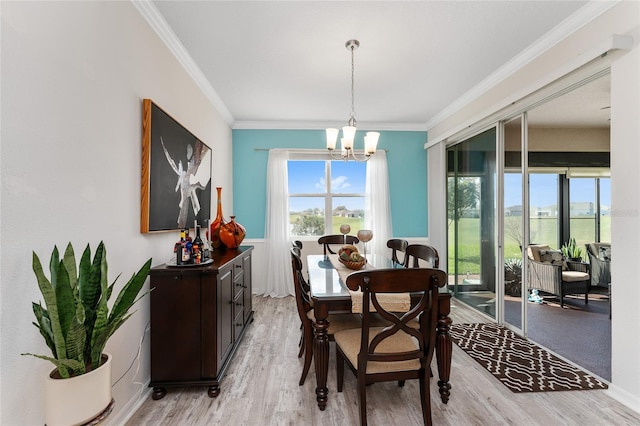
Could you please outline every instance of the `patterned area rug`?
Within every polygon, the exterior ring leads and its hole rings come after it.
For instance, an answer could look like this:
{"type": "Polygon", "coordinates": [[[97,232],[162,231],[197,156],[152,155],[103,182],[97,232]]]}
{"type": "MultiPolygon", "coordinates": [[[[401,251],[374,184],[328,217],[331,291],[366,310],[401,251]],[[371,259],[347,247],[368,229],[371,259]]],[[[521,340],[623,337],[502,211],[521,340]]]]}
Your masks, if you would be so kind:
{"type": "Polygon", "coordinates": [[[475,323],[471,324],[455,324],[451,326],[452,341],[483,366],[513,392],[537,392],[575,390],[606,389],[607,385],[594,377],[577,368],[502,326],[496,324],[475,323]]]}

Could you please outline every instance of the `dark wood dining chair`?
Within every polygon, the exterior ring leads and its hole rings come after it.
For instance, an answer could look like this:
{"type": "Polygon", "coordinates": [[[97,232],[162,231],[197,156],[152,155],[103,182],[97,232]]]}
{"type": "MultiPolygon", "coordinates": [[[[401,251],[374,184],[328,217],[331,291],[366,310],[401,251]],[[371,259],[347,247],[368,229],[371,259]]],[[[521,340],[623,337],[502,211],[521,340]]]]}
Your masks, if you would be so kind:
{"type": "MultiPolygon", "coordinates": [[[[310,302],[309,292],[304,289],[310,287],[302,272],[302,262],[300,257],[297,253],[297,247],[291,247],[291,257],[295,296],[297,310],[302,324],[303,333],[299,358],[304,353],[304,361],[302,374],[298,385],[303,385],[309,370],[313,356],[313,334],[314,330],[313,325],[315,321],[314,312],[310,302]]],[[[329,314],[328,319],[330,324],[327,331],[330,340],[333,340],[334,333],[338,331],[350,328],[357,328],[361,326],[360,315],[346,313],[344,314],[329,314]]]]}
{"type": "MultiPolygon", "coordinates": [[[[323,250],[325,257],[328,251],[331,254],[336,254],[331,247],[331,245],[336,245],[341,246],[345,244],[345,236],[341,234],[337,235],[329,235],[321,236],[318,240],[318,244],[323,244],[323,250]]],[[[355,236],[350,235],[346,235],[346,244],[350,244],[354,245],[359,243],[359,239],[355,236]]]]}
{"type": "Polygon", "coordinates": [[[407,247],[405,255],[407,257],[405,266],[416,268],[420,267],[419,260],[421,259],[428,262],[430,268],[439,269],[439,256],[437,250],[432,246],[420,244],[412,244],[407,247]]]}
{"type": "Polygon", "coordinates": [[[408,241],[401,239],[389,239],[387,242],[387,247],[392,249],[392,254],[391,258],[393,262],[406,266],[406,261],[407,263],[408,258],[406,254],[406,249],[408,245],[408,241]],[[398,252],[402,252],[405,253],[401,262],[398,257],[398,252]]]}
{"type": "Polygon", "coordinates": [[[419,379],[420,393],[424,424],[431,425],[430,379],[430,365],[433,357],[436,340],[436,329],[438,298],[438,288],[446,283],[446,275],[442,270],[423,268],[401,268],[358,271],[348,276],[346,284],[351,290],[361,289],[363,296],[362,328],[358,329],[343,330],[335,333],[337,385],[338,393],[343,389],[345,361],[357,378],[357,388],[359,399],[360,422],[363,426],[367,424],[366,409],[366,399],[367,385],[378,382],[398,381],[399,386],[403,386],[405,380],[419,379]],[[423,292],[420,300],[409,312],[399,314],[386,311],[380,302],[379,294],[400,292],[423,292]],[[370,302],[380,316],[391,324],[385,327],[371,327],[370,318],[373,313],[370,309],[370,302]],[[408,322],[417,319],[421,322],[418,329],[409,326],[408,322]]]}

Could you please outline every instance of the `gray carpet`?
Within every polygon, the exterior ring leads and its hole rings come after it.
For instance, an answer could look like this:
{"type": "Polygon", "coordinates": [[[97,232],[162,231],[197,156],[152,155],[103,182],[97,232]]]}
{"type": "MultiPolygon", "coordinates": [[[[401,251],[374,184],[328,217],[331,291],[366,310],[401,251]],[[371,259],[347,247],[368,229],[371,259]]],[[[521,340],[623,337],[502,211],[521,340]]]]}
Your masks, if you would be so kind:
{"type": "Polygon", "coordinates": [[[561,356],[577,364],[607,381],[611,381],[611,321],[609,317],[609,298],[600,294],[589,294],[589,303],[585,306],[583,296],[567,296],[564,303],[565,307],[561,308],[556,298],[546,298],[543,304],[528,303],[528,337],[532,340],[561,356]]]}

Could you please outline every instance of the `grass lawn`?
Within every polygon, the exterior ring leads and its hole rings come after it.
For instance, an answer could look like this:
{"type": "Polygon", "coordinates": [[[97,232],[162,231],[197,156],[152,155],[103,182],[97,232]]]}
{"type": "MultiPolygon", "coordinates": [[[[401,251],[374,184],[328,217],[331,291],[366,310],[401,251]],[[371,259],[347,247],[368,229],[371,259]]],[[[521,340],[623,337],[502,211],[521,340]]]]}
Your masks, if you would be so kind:
{"type": "MultiPolygon", "coordinates": [[[[458,270],[459,275],[469,272],[469,274],[480,274],[480,232],[479,228],[480,218],[461,218],[458,228],[459,237],[458,252],[459,259],[458,270]]],[[[556,239],[558,222],[556,217],[543,217],[532,219],[530,226],[531,241],[540,244],[547,244],[553,249],[558,249],[556,239]]],[[[593,218],[571,218],[572,235],[584,252],[584,244],[595,241],[595,227],[593,218]]],[[[505,235],[505,259],[520,257],[519,243],[505,235]]],[[[453,272],[454,258],[454,227],[452,223],[449,227],[449,243],[448,263],[450,272],[453,272]]],[[[610,241],[610,216],[601,216],[601,241],[610,241]]]]}

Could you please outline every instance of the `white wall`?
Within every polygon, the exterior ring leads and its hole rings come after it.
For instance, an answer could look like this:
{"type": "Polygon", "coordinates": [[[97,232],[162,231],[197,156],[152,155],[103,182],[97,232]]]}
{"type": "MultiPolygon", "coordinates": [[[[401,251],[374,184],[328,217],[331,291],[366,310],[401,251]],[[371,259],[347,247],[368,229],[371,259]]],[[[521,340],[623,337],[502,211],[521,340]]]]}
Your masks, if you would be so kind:
{"type": "MultiPolygon", "coordinates": [[[[0,425],[43,425],[42,383],[53,365],[43,360],[20,356],[20,352],[49,353],[33,322],[31,302],[41,300],[31,267],[31,250],[47,261],[54,243],[63,248],[69,240],[80,252],[88,242],[94,250],[101,239],[107,246],[111,280],[122,273],[116,292],[150,256],[156,266],[168,258],[177,233],[139,234],[142,98],[150,98],[213,149],[213,186],[231,187],[231,131],[211,105],[130,2],[23,2],[1,1],[1,132],[0,313],[0,425]]],[[[113,336],[106,349],[114,355],[113,382],[124,376],[113,389],[116,405],[109,421],[115,423],[122,414],[134,406],[149,380],[149,334],[145,335],[140,361],[127,371],[135,357],[149,319],[149,297],[137,304],[137,313],[113,336]]],[[[232,211],[232,191],[227,191],[223,203],[232,211]]]]}
{"type": "MultiPolygon", "coordinates": [[[[640,1],[621,2],[571,35],[506,79],[484,95],[429,131],[429,140],[434,142],[445,138],[498,111],[513,94],[522,92],[523,88],[531,88],[530,93],[551,81],[550,76],[560,77],[561,73],[573,71],[568,65],[577,63],[614,34],[633,36],[633,48],[629,51],[610,54],[604,60],[611,58],[611,176],[612,198],[612,284],[612,382],[609,389],[609,394],[640,413],[640,310],[640,287],[637,282],[637,266],[640,262],[640,253],[637,249],[638,239],[640,235],[640,126],[640,40],[640,1]]],[[[437,235],[439,228],[432,226],[430,209],[430,238],[437,240],[446,236],[437,235]]],[[[444,206],[446,199],[443,194],[440,200],[429,199],[430,205],[434,202],[444,206]]],[[[575,73],[587,71],[585,67],[575,73]]]]}

